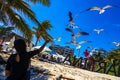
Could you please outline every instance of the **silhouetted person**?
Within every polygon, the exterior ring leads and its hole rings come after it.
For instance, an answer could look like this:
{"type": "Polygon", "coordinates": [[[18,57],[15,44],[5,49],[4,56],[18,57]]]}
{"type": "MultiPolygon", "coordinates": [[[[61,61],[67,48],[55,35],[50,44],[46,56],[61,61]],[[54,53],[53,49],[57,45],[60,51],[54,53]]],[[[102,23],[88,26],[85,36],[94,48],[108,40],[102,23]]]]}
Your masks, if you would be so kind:
{"type": "Polygon", "coordinates": [[[27,72],[30,64],[30,58],[37,54],[39,54],[44,48],[49,41],[50,40],[45,41],[45,43],[38,49],[33,51],[27,52],[26,49],[26,44],[24,40],[20,39],[16,40],[14,42],[14,47],[16,50],[16,54],[13,54],[9,57],[7,62],[5,74],[8,76],[6,80],[30,80],[28,78],[30,77],[27,72]]]}

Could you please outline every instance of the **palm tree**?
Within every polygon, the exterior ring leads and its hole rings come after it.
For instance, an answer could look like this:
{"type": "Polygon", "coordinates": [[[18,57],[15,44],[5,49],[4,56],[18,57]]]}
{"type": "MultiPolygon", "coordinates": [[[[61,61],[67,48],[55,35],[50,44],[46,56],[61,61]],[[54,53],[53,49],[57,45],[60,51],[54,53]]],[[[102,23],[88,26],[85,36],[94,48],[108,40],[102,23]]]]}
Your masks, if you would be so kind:
{"type": "Polygon", "coordinates": [[[106,61],[111,63],[112,58],[113,59],[116,60],[116,64],[120,64],[119,59],[120,61],[120,48],[113,50],[109,52],[109,53],[105,59],[106,61]]]}
{"type": "Polygon", "coordinates": [[[0,53],[2,49],[2,45],[5,40],[5,35],[10,34],[8,33],[12,33],[11,32],[14,28],[15,27],[6,26],[8,27],[2,26],[0,26],[0,37],[2,37],[2,40],[0,44],[0,53]]]}
{"type": "Polygon", "coordinates": [[[50,0],[25,0],[28,1],[32,2],[36,4],[37,3],[41,3],[46,6],[49,6],[50,4],[50,0]]]}
{"type": "Polygon", "coordinates": [[[29,39],[29,40],[32,39],[32,34],[28,24],[26,22],[23,16],[23,15],[27,17],[34,22],[39,26],[41,26],[41,25],[38,20],[37,20],[35,15],[34,13],[30,8],[29,3],[26,3],[30,1],[31,2],[36,3],[41,2],[43,5],[48,6],[49,6],[50,3],[49,0],[0,0],[0,22],[6,25],[6,24],[10,24],[16,27],[23,33],[25,37],[29,39]]]}
{"type": "Polygon", "coordinates": [[[5,27],[6,26],[0,26],[0,36],[3,36],[8,34],[11,33],[14,28],[14,27],[9,26],[5,27]]]}
{"type": "Polygon", "coordinates": [[[99,61],[104,61],[104,58],[107,56],[108,52],[106,50],[102,49],[98,49],[95,51],[95,55],[94,53],[92,57],[94,58],[95,61],[101,62],[99,61]]]}
{"type": "Polygon", "coordinates": [[[38,27],[33,27],[33,28],[35,31],[33,31],[33,34],[35,34],[37,40],[36,41],[35,45],[37,45],[38,42],[42,37],[44,40],[50,39],[52,41],[52,37],[47,33],[47,30],[50,30],[50,28],[52,28],[52,26],[48,20],[46,20],[41,23],[41,26],[38,26],[38,27]],[[41,27],[42,26],[42,27],[41,27]]]}

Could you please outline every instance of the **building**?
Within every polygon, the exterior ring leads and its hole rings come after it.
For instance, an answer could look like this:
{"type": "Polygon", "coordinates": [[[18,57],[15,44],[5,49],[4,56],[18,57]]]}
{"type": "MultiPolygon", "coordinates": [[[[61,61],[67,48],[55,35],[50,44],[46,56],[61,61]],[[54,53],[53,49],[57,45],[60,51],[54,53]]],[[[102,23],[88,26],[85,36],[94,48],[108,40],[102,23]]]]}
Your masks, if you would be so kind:
{"type": "Polygon", "coordinates": [[[8,47],[13,47],[14,40],[19,39],[23,39],[26,43],[27,47],[27,51],[28,51],[35,45],[33,43],[28,41],[25,37],[19,35],[13,32],[11,32],[11,33],[4,36],[0,36],[0,44],[2,44],[3,40],[4,37],[5,39],[4,43],[8,45],[10,46],[8,47]]]}
{"type": "Polygon", "coordinates": [[[74,54],[74,48],[70,48],[69,46],[64,46],[56,45],[52,45],[53,49],[53,51],[57,52],[59,54],[64,56],[65,57],[69,54],[74,54]]]}

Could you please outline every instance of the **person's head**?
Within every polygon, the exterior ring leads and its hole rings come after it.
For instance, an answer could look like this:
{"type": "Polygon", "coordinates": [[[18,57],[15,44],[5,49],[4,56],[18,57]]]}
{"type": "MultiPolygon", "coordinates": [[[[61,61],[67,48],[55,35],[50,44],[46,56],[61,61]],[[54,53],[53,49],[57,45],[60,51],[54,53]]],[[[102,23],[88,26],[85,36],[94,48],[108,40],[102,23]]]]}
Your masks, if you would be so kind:
{"type": "Polygon", "coordinates": [[[26,50],[26,44],[24,40],[22,39],[18,39],[14,41],[14,48],[15,48],[17,52],[25,52],[26,50]]]}

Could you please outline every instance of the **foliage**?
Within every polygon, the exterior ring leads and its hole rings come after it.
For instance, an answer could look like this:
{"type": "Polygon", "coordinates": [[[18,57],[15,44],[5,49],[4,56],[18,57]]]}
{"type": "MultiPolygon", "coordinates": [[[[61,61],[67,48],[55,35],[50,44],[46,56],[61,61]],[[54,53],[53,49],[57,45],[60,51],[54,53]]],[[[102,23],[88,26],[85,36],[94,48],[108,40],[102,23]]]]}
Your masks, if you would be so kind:
{"type": "Polygon", "coordinates": [[[50,24],[50,21],[46,20],[41,23],[41,26],[38,26],[38,27],[33,27],[34,31],[32,31],[34,35],[35,34],[37,40],[36,41],[35,45],[37,45],[38,42],[42,37],[44,40],[50,39],[52,41],[53,38],[47,33],[47,30],[50,30],[50,28],[52,28],[52,25],[50,24]],[[41,27],[42,26],[42,27],[41,27]]]}
{"type": "Polygon", "coordinates": [[[41,3],[46,6],[50,6],[50,0],[27,0],[25,1],[36,3],[34,4],[38,3],[41,3]]]}
{"type": "Polygon", "coordinates": [[[0,36],[6,35],[10,33],[10,32],[15,28],[10,26],[4,27],[6,26],[0,26],[0,36]]]}
{"type": "Polygon", "coordinates": [[[23,16],[23,15],[29,18],[29,20],[33,21],[34,22],[39,26],[41,26],[41,25],[38,20],[37,20],[35,15],[34,13],[30,8],[30,6],[28,2],[36,3],[41,2],[43,5],[48,6],[50,4],[49,0],[0,0],[0,22],[4,24],[4,25],[8,25],[9,24],[14,26],[18,28],[24,35],[24,36],[30,40],[32,39],[32,34],[28,24],[26,22],[23,16]]]}
{"type": "Polygon", "coordinates": [[[114,50],[113,50],[109,52],[109,53],[105,59],[107,62],[112,63],[110,62],[114,59],[116,62],[116,64],[120,64],[120,49],[119,48],[114,50]]]}

